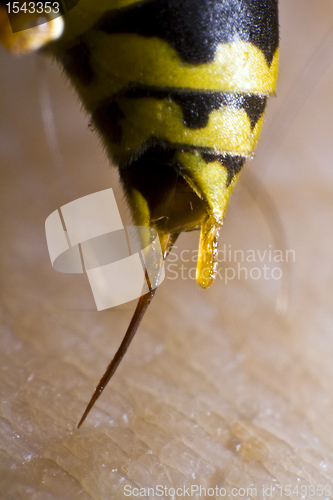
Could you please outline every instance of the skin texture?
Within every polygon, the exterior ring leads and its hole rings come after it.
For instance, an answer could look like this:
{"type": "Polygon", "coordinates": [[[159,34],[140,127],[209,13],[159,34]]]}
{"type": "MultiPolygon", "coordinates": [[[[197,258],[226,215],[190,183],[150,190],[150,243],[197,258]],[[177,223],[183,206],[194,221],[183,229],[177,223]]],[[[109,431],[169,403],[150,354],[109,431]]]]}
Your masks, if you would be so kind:
{"type": "MultiPolygon", "coordinates": [[[[130,217],[117,183],[117,170],[111,169],[73,95],[55,67],[45,64],[59,143],[56,149],[63,157],[65,176],[54,170],[42,123],[35,55],[16,60],[1,50],[1,111],[1,347],[0,474],[3,499],[124,499],[124,486],[141,487],[196,485],[224,488],[257,487],[258,493],[241,496],[264,499],[262,488],[275,485],[272,498],[281,498],[278,485],[332,485],[333,410],[332,367],[333,342],[332,335],[333,277],[332,254],[333,237],[332,170],[333,7],[330,0],[281,0],[281,63],[277,97],[269,100],[265,125],[255,160],[245,166],[232,200],[220,238],[220,248],[265,250],[275,243],[273,236],[276,221],[267,222],[270,212],[265,195],[255,191],[256,202],[251,195],[252,175],[260,177],[276,207],[285,232],[285,248],[295,250],[296,261],[283,271],[288,277],[280,289],[290,288],[289,299],[284,315],[276,311],[280,283],[273,280],[232,279],[227,285],[219,277],[211,289],[201,290],[192,279],[166,279],[156,295],[131,346],[115,376],[80,430],[75,429],[97,382],[117,348],[128,325],[135,304],[129,304],[97,313],[86,277],[56,273],[50,265],[44,234],[44,221],[51,212],[69,200],[113,186],[125,224],[130,217]]],[[[178,250],[197,250],[198,232],[183,235],[177,243],[178,250]]],[[[264,266],[260,261],[244,264],[247,268],[264,266]]],[[[282,234],[278,230],[279,248],[284,250],[282,234]]],[[[173,269],[167,266],[167,276],[174,278],[173,269]]],[[[237,262],[225,265],[237,269],[237,262]]],[[[192,498],[220,498],[200,495],[192,498]]]]}

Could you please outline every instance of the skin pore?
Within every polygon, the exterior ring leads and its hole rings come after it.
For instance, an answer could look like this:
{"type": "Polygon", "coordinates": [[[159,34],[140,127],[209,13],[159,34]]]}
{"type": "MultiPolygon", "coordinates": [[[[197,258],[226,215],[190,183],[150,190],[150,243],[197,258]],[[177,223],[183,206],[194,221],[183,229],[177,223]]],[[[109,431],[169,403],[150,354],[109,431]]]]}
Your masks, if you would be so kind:
{"type": "MultiPolygon", "coordinates": [[[[77,102],[55,66],[45,63],[60,151],[64,162],[65,180],[52,168],[52,156],[47,145],[41,117],[35,54],[18,60],[1,50],[2,68],[1,87],[1,307],[0,364],[1,368],[0,461],[1,490],[6,498],[87,499],[124,498],[124,488],[195,485],[207,488],[257,488],[257,498],[263,498],[263,487],[275,486],[272,498],[281,498],[278,484],[295,486],[332,485],[333,408],[332,371],[332,219],[332,122],[332,1],[281,0],[281,63],[277,97],[269,100],[266,122],[255,159],[245,166],[221,231],[220,249],[268,251],[274,240],[265,217],[265,202],[259,197],[254,204],[247,187],[247,176],[252,173],[259,177],[275,203],[286,234],[286,250],[294,249],[296,258],[288,267],[289,302],[284,315],[275,311],[280,281],[272,279],[245,279],[245,273],[225,284],[225,267],[263,268],[262,261],[221,263],[221,272],[212,288],[203,291],[190,276],[197,263],[187,262],[197,248],[198,232],[181,236],[166,268],[168,277],[159,289],[122,364],[80,430],[75,429],[98,380],[119,345],[130,320],[135,303],[97,313],[88,282],[85,276],[55,273],[50,264],[44,234],[44,220],[54,210],[70,200],[113,186],[124,222],[129,222],[125,201],[117,185],[117,173],[108,163],[77,102]]],[[[266,261],[271,270],[280,264],[266,261]]]]}

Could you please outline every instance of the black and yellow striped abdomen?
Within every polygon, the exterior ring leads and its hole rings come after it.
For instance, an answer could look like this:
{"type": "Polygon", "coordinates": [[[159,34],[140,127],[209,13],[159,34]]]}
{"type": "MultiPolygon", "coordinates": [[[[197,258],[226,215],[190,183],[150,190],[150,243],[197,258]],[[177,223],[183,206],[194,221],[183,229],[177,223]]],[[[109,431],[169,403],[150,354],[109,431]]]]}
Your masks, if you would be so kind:
{"type": "Polygon", "coordinates": [[[274,92],[277,74],[278,48],[278,25],[277,0],[134,0],[105,1],[89,15],[89,0],[81,0],[80,5],[67,15],[65,36],[50,47],[56,54],[71,77],[105,144],[109,154],[118,166],[136,224],[154,225],[158,230],[166,253],[180,232],[201,226],[201,250],[197,278],[204,287],[213,281],[215,267],[214,258],[219,230],[235,180],[246,158],[252,154],[259,137],[267,96],[274,92]]]}
{"type": "MultiPolygon", "coordinates": [[[[196,279],[204,288],[214,282],[219,231],[235,181],[247,157],[251,155],[258,141],[267,97],[274,92],[277,75],[278,51],[278,23],[277,0],[98,0],[81,0],[65,17],[65,30],[61,37],[47,45],[46,50],[58,58],[71,78],[103,141],[111,158],[116,161],[135,224],[155,227],[158,231],[165,257],[180,233],[200,226],[201,232],[196,279]]],[[[80,421],[80,426],[120,363],[155,292],[157,283],[151,283],[150,292],[141,296],[123,341],[99,383],[80,421]]],[[[34,33],[31,40],[34,45],[34,33]]]]}

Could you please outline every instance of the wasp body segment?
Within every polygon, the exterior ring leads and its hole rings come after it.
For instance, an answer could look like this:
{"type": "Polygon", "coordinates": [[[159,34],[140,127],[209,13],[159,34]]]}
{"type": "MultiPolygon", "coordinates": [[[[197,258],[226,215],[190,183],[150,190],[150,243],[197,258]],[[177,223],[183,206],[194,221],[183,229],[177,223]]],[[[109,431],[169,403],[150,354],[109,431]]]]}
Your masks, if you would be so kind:
{"type": "Polygon", "coordinates": [[[277,75],[278,53],[278,23],[277,0],[176,0],[112,1],[104,2],[89,16],[89,0],[81,0],[80,6],[67,14],[65,34],[60,41],[49,45],[71,77],[112,159],[118,166],[120,175],[136,224],[153,226],[157,229],[166,255],[178,235],[183,231],[201,227],[200,252],[196,280],[205,287],[213,283],[218,234],[234,184],[246,158],[252,155],[258,141],[267,97],[274,92],[277,75]]]}
{"type": "MultiPolygon", "coordinates": [[[[278,61],[278,17],[277,0],[102,0],[97,3],[87,0],[80,0],[79,4],[64,16],[64,31],[61,37],[47,44],[44,50],[58,59],[73,82],[112,160],[118,167],[120,176],[136,225],[153,227],[158,231],[165,258],[180,232],[201,228],[197,275],[197,282],[205,288],[213,282],[216,271],[216,258],[219,232],[234,184],[245,161],[253,153],[259,138],[267,97],[275,91],[278,61]]],[[[152,288],[149,293],[141,297],[123,341],[101,380],[80,422],[80,426],[115,371],[126,351],[155,292],[152,288]]]]}

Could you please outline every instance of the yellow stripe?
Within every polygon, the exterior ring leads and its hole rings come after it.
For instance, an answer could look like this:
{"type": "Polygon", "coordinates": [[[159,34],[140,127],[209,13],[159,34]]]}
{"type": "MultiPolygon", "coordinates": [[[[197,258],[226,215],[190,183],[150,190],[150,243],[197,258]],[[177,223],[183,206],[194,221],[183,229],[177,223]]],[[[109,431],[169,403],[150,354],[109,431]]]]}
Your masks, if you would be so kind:
{"type": "Polygon", "coordinates": [[[184,169],[181,173],[188,183],[193,188],[200,198],[208,203],[208,212],[207,217],[203,218],[201,222],[201,232],[196,277],[197,282],[204,288],[208,287],[213,283],[216,272],[216,254],[218,239],[219,229],[223,223],[223,219],[228,205],[231,194],[238,177],[237,173],[228,186],[228,170],[218,161],[206,163],[198,152],[176,152],[176,160],[181,164],[184,169]]]}
{"type": "Polygon", "coordinates": [[[264,55],[259,49],[250,43],[239,41],[228,44],[218,44],[214,61],[199,65],[186,64],[181,61],[176,51],[164,41],[157,38],[147,38],[132,34],[124,34],[108,35],[104,33],[92,32],[88,45],[91,52],[91,64],[97,78],[96,84],[92,85],[87,88],[80,86],[79,91],[88,109],[92,112],[101,100],[105,99],[119,92],[130,83],[135,83],[148,86],[208,90],[213,91],[228,92],[232,91],[267,95],[274,92],[277,78],[278,49],[269,67],[264,55]]]}
{"type": "Polygon", "coordinates": [[[198,195],[201,198],[208,202],[210,217],[214,220],[216,224],[221,224],[223,220],[233,188],[238,176],[237,173],[233,178],[229,186],[227,185],[228,179],[228,170],[218,161],[206,163],[198,152],[176,152],[176,158],[184,168],[186,173],[181,172],[185,179],[198,195]]]}
{"type": "Polygon", "coordinates": [[[261,116],[253,130],[248,115],[244,110],[228,106],[222,107],[211,112],[206,127],[198,129],[190,129],[183,124],[182,108],[172,101],[166,100],[158,100],[150,98],[141,98],[139,99],[124,99],[118,103],[125,118],[119,121],[122,129],[122,136],[121,145],[113,147],[115,159],[119,161],[126,156],[131,157],[152,137],[174,144],[183,144],[212,149],[216,153],[225,153],[249,156],[253,151],[258,140],[263,119],[261,116]]]}

